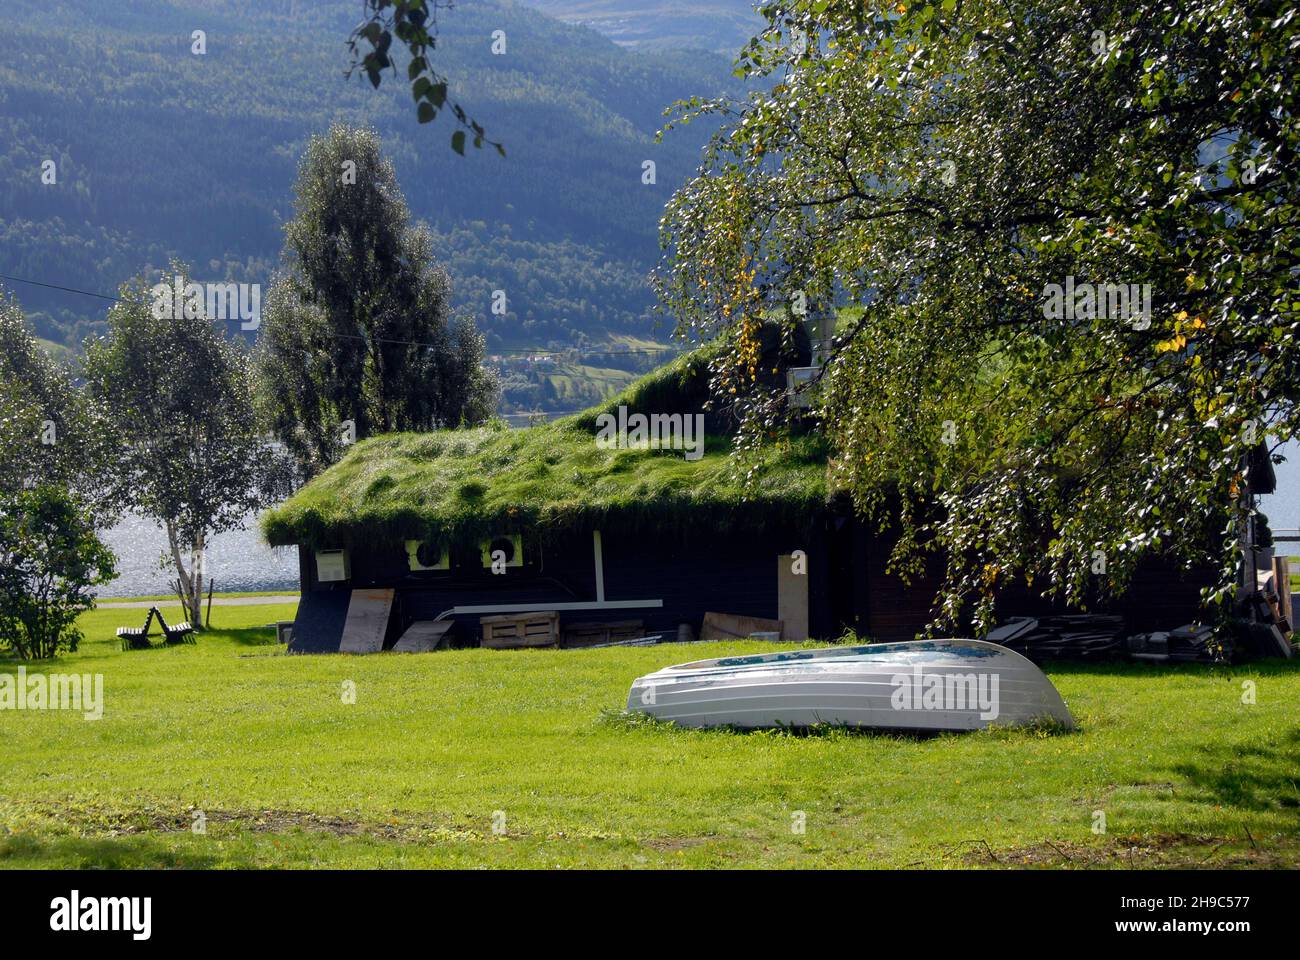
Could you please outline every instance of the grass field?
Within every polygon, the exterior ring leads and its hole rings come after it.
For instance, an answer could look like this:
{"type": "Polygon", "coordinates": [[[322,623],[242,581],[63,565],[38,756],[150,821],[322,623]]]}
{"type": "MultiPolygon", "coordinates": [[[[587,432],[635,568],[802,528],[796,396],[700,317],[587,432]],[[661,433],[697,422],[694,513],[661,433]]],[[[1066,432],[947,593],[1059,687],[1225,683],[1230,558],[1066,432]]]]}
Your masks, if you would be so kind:
{"type": "Polygon", "coordinates": [[[553,372],[545,375],[555,400],[564,409],[578,409],[596,404],[622,390],[639,377],[638,373],[590,365],[558,363],[553,372]]]}
{"type": "MultiPolygon", "coordinates": [[[[1230,669],[1061,665],[1048,670],[1082,728],[1076,734],[1000,731],[917,740],[829,731],[820,734],[693,732],[620,720],[617,715],[633,677],[671,662],[765,648],[756,642],[578,651],[458,651],[421,655],[287,657],[262,625],[293,616],[291,606],[213,607],[214,629],[192,646],[123,653],[111,638],[115,627],[135,622],[139,611],[96,610],[83,617],[87,639],[79,652],[33,670],[104,674],[105,713],[97,722],[70,711],[0,711],[0,865],[105,867],[728,866],[1153,866],[1300,865],[1300,669],[1293,663],[1264,663],[1230,669]],[[1246,680],[1255,682],[1256,704],[1241,703],[1246,680]],[[343,703],[344,682],[355,684],[355,704],[343,703]],[[1106,833],[1093,833],[1097,810],[1105,813],[1106,833]],[[207,833],[192,832],[200,810],[207,833]]],[[[16,661],[0,661],[0,673],[16,673],[16,661]]]]}

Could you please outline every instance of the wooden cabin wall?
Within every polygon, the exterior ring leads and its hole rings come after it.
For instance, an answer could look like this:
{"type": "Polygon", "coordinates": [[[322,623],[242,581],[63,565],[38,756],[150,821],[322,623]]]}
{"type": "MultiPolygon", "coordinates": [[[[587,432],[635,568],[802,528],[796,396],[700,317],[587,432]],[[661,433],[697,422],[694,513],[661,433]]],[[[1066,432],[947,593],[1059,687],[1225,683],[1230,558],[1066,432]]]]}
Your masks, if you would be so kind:
{"type": "Polygon", "coordinates": [[[604,534],[603,545],[606,596],[610,599],[638,598],[663,599],[663,609],[628,612],[645,620],[651,631],[675,633],[680,622],[689,623],[698,634],[704,614],[710,611],[773,619],[778,617],[778,557],[802,549],[808,557],[809,627],[811,636],[828,636],[830,593],[825,538],[823,534],[802,534],[786,529],[770,528],[734,533],[697,536],[684,541],[676,537],[649,537],[642,535],[604,534]]]}
{"type": "MultiPolygon", "coordinates": [[[[923,572],[908,583],[886,570],[893,539],[852,518],[829,516],[812,534],[776,526],[720,535],[703,529],[698,535],[605,532],[602,537],[605,595],[608,600],[662,599],[663,608],[563,611],[562,622],[642,619],[646,632],[674,636],[683,621],[698,633],[704,614],[710,611],[773,619],[778,615],[777,557],[802,549],[808,556],[809,626],[811,637],[833,641],[850,628],[863,637],[886,642],[909,640],[922,635],[934,614],[933,602],[943,577],[943,558],[931,556],[923,572]]],[[[401,543],[351,551],[351,582],[342,585],[316,584],[312,551],[299,550],[303,589],[397,588],[388,646],[414,620],[433,619],[454,606],[595,601],[594,551],[590,533],[576,533],[551,540],[528,567],[498,576],[467,563],[447,573],[410,573],[401,543]]],[[[1127,595],[1093,610],[1124,615],[1128,632],[1169,629],[1207,616],[1200,606],[1200,589],[1213,581],[1213,570],[1183,570],[1174,564],[1155,560],[1142,564],[1127,595]]],[[[1073,612],[1017,586],[1001,596],[997,617],[1073,612]]],[[[456,643],[477,643],[479,614],[457,615],[456,643]]],[[[968,622],[953,632],[974,635],[968,622]]],[[[525,537],[525,554],[536,548],[525,537]]]]}
{"type": "Polygon", "coordinates": [[[1195,621],[1205,621],[1212,612],[1201,607],[1200,590],[1213,583],[1218,572],[1211,568],[1185,568],[1173,561],[1150,558],[1140,563],[1126,592],[1107,601],[1090,604],[1087,611],[1069,608],[1060,603],[1051,603],[1027,588],[1012,589],[999,599],[996,609],[1000,619],[1024,615],[1030,616],[1085,612],[1116,614],[1124,617],[1127,632],[1134,633],[1168,630],[1195,621]]]}
{"type": "MultiPolygon", "coordinates": [[[[1085,612],[1123,615],[1127,633],[1169,629],[1209,617],[1209,612],[1201,607],[1200,590],[1214,582],[1216,571],[1211,568],[1186,568],[1170,560],[1150,558],[1140,564],[1125,595],[1102,602],[1094,602],[1085,610],[1046,600],[1021,581],[1004,589],[995,607],[998,621],[1017,616],[1039,616],[1085,612]]],[[[862,633],[877,641],[906,641],[922,635],[935,614],[934,600],[945,576],[942,556],[930,556],[923,573],[906,584],[885,569],[895,541],[889,533],[877,534],[855,521],[853,539],[855,551],[854,601],[867,611],[857,619],[862,633]]],[[[975,636],[969,619],[951,633],[975,636]]]]}
{"type": "MultiPolygon", "coordinates": [[[[689,536],[670,534],[603,532],[602,547],[605,595],[608,600],[661,599],[663,607],[562,611],[562,623],[642,619],[646,632],[676,636],[679,623],[689,623],[698,636],[704,614],[710,611],[773,619],[778,615],[778,557],[802,549],[807,556],[810,636],[835,638],[843,630],[832,610],[834,597],[827,538],[824,533],[806,534],[784,529],[751,529],[738,534],[689,536]]],[[[596,600],[594,549],[590,531],[552,539],[535,554],[535,563],[497,576],[466,562],[448,572],[411,573],[402,544],[351,549],[349,557],[351,578],[345,585],[317,584],[311,551],[299,551],[304,589],[347,589],[390,586],[397,589],[387,646],[392,644],[411,621],[433,619],[454,606],[520,603],[587,602],[596,600]]],[[[477,638],[479,614],[456,615],[456,643],[472,643],[477,638]]],[[[533,548],[525,536],[525,556],[533,548]]]]}

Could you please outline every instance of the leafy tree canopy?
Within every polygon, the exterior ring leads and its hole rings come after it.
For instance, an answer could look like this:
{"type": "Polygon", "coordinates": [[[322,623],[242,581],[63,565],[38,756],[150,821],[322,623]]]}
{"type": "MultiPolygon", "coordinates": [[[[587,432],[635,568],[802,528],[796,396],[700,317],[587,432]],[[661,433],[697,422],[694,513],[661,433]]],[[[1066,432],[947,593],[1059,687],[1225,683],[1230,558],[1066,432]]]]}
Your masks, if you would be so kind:
{"type": "Polygon", "coordinates": [[[53,358],[38,344],[17,301],[0,291],[0,381],[6,385],[12,413],[4,422],[5,447],[0,452],[0,489],[12,491],[39,483],[68,486],[85,506],[93,506],[99,525],[106,525],[114,519],[113,507],[103,495],[103,466],[112,453],[100,411],[76,388],[71,371],[53,358]]]}
{"type": "Polygon", "coordinates": [[[1260,438],[1287,439],[1297,427],[1297,138],[1294,70],[1300,33],[1292,4],[1227,1],[944,0],[940,3],[793,0],[765,7],[768,29],[745,50],[738,69],[768,82],[745,102],[693,101],[682,110],[727,117],[700,173],[670,201],[661,229],[666,259],[656,279],[663,305],[687,330],[740,330],[715,385],[744,398],[750,436],[780,429],[788,412],[779,391],[758,389],[751,333],[765,314],[837,331],[815,382],[816,408],[839,451],[832,471],[866,512],[884,519],[887,504],[902,504],[897,570],[914,570],[926,548],[943,548],[948,564],[939,620],[955,622],[971,600],[983,620],[1002,585],[1021,577],[1077,603],[1122,588],[1139,557],[1158,552],[1222,564],[1222,598],[1235,578],[1232,512],[1240,501],[1243,455],[1260,438]]]}
{"type": "Polygon", "coordinates": [[[93,587],[109,582],[115,575],[115,557],[98,538],[90,515],[66,488],[46,483],[4,495],[0,515],[0,646],[23,658],[48,659],[64,648],[75,651],[82,635],[75,624],[79,615],[94,605],[93,587]]]}
{"type": "Polygon", "coordinates": [[[108,581],[116,574],[113,555],[96,536],[96,526],[110,522],[114,512],[103,496],[103,472],[109,453],[101,419],[74,384],[68,372],[42,351],[15,302],[0,295],[0,647],[24,658],[50,658],[63,648],[75,649],[80,637],[75,625],[77,616],[93,603],[92,588],[108,581]]]}
{"type": "Polygon", "coordinates": [[[494,377],[482,369],[483,344],[471,319],[451,317],[448,274],[433,264],[429,232],[423,225],[413,226],[390,162],[382,155],[378,138],[372,130],[335,125],[326,136],[312,138],[300,168],[294,219],[286,225],[284,259],[288,270],[270,294],[260,336],[261,403],[275,434],[293,452],[305,477],[338,460],[348,442],[377,433],[479,423],[492,414],[497,394],[494,377]]]}
{"type": "Polygon", "coordinates": [[[200,599],[206,579],[205,548],[213,535],[243,526],[248,514],[274,502],[285,492],[287,479],[280,460],[258,432],[253,395],[254,379],[250,355],[239,339],[229,338],[206,316],[200,299],[184,295],[190,271],[173,262],[171,276],[180,278],[182,296],[176,298],[172,284],[151,288],[143,278],[122,288],[120,301],[108,312],[109,335],[90,344],[84,364],[88,390],[111,424],[117,452],[109,472],[110,494],[115,502],[163,525],[191,623],[202,626],[200,599]]]}

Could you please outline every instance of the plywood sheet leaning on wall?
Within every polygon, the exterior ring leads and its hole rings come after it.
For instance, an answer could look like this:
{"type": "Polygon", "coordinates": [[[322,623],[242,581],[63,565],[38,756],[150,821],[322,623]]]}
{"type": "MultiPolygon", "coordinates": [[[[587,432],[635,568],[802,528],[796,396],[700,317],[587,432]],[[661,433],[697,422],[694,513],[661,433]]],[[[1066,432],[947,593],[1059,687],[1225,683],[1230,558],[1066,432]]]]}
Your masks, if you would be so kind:
{"type": "Polygon", "coordinates": [[[413,622],[406,630],[392,648],[393,652],[410,653],[430,652],[437,649],[445,642],[448,632],[453,625],[452,621],[442,621],[425,620],[413,622]]]}
{"type": "Polygon", "coordinates": [[[340,644],[338,652],[363,654],[380,652],[383,647],[395,590],[389,588],[379,589],[358,589],[352,591],[340,644]]]}
{"type": "Polygon", "coordinates": [[[809,594],[806,555],[778,555],[778,617],[783,625],[782,640],[792,642],[801,642],[809,639],[809,594]]]}
{"type": "Polygon", "coordinates": [[[1272,562],[1274,578],[1274,584],[1280,615],[1286,622],[1288,631],[1293,630],[1295,625],[1291,588],[1290,558],[1285,556],[1275,556],[1272,562]]]}

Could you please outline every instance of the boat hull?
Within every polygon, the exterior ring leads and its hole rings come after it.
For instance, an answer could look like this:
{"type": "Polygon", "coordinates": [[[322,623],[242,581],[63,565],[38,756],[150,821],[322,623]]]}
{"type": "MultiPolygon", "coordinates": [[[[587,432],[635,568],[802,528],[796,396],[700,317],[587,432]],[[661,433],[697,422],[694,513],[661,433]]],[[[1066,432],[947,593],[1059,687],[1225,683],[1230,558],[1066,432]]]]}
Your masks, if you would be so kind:
{"type": "Polygon", "coordinates": [[[1056,689],[1038,667],[1018,653],[992,643],[962,639],[828,648],[699,661],[668,667],[633,681],[627,708],[687,727],[731,726],[741,728],[806,727],[825,724],[899,731],[960,731],[1048,722],[1073,729],[1073,719],[1056,689]]]}

